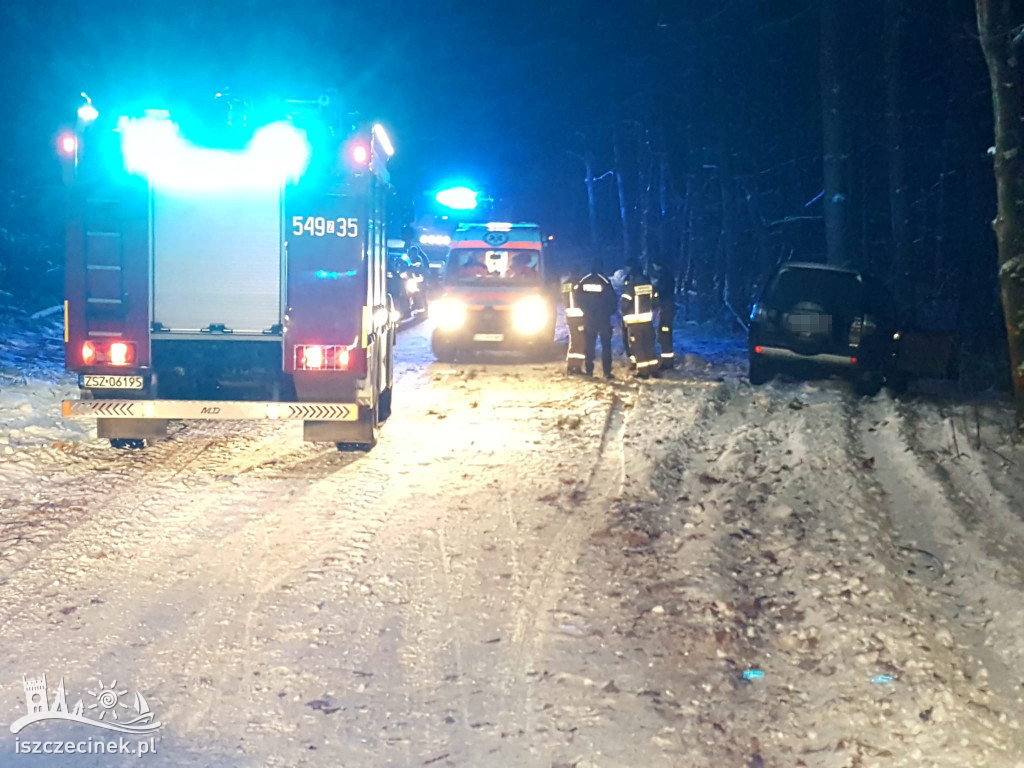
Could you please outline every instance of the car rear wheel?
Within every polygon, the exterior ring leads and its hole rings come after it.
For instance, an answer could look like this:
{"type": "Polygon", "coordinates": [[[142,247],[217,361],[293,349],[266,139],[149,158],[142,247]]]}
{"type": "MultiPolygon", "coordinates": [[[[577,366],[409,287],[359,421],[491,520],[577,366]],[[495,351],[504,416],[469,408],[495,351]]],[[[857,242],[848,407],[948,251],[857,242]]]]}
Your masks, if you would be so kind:
{"type": "Polygon", "coordinates": [[[883,377],[881,372],[869,370],[858,373],[854,381],[854,389],[857,395],[864,397],[873,397],[878,394],[882,387],[883,383],[883,377]]]}
{"type": "Polygon", "coordinates": [[[908,375],[903,372],[897,372],[887,375],[885,383],[886,386],[893,396],[899,396],[905,394],[908,390],[910,381],[908,375]]]}
{"type": "Polygon", "coordinates": [[[759,386],[764,384],[771,380],[775,372],[770,364],[760,357],[750,357],[749,364],[748,377],[752,385],[759,386]]]}

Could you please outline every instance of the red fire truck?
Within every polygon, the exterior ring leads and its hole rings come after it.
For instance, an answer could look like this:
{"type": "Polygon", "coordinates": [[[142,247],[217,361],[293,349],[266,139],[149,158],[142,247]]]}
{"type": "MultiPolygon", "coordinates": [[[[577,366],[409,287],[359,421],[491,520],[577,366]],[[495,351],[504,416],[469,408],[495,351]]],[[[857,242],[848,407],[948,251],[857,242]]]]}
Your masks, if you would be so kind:
{"type": "Polygon", "coordinates": [[[82,398],[63,402],[64,417],[97,419],[98,435],[117,447],[143,447],[145,440],[165,435],[169,420],[291,420],[304,422],[304,439],[369,450],[391,410],[396,319],[386,289],[386,203],[389,192],[388,160],[394,150],[382,125],[361,125],[332,108],[329,98],[256,105],[218,95],[213,109],[178,113],[151,109],[102,112],[90,102],[80,108],[76,127],[59,137],[67,190],[65,341],[66,368],[78,375],[82,398]]]}

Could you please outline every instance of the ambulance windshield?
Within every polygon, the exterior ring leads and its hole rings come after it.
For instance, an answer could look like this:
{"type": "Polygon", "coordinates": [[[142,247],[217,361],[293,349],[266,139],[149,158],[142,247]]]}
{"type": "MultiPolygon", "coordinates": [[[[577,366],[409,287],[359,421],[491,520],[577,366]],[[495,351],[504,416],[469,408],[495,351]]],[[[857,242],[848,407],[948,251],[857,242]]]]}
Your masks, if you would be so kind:
{"type": "Polygon", "coordinates": [[[474,249],[457,249],[451,251],[448,268],[450,279],[460,282],[496,281],[522,283],[535,283],[540,281],[540,251],[527,249],[519,250],[474,249]]]}

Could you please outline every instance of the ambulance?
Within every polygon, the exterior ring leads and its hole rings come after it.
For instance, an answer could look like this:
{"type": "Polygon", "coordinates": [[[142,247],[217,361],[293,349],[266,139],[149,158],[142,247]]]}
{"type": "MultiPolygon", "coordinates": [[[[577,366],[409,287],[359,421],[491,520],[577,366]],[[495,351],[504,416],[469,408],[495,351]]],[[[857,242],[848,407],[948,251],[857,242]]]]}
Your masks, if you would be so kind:
{"type": "Polygon", "coordinates": [[[553,344],[556,312],[544,255],[543,242],[539,225],[528,223],[489,222],[460,225],[453,235],[446,263],[443,294],[431,304],[431,312],[436,324],[432,339],[432,351],[439,361],[452,362],[463,353],[475,350],[523,351],[540,350],[553,344]]]}

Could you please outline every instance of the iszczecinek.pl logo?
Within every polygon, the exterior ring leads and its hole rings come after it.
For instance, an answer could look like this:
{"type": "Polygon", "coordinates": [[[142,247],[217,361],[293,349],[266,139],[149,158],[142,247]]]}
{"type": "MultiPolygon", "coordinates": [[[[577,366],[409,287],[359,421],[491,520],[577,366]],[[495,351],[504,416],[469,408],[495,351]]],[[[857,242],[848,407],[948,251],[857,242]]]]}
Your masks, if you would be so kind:
{"type": "Polygon", "coordinates": [[[112,731],[131,734],[145,734],[153,732],[161,726],[160,721],[154,721],[154,714],[141,694],[136,691],[133,704],[126,703],[122,698],[128,695],[128,689],[118,690],[116,679],[107,686],[99,679],[94,690],[85,691],[93,698],[88,704],[81,699],[69,710],[66,699],[67,695],[62,676],[52,705],[48,703],[48,694],[45,674],[39,677],[27,678],[23,676],[23,683],[27,713],[10,725],[10,729],[15,735],[30,724],[46,720],[62,720],[80,723],[112,731]]]}

